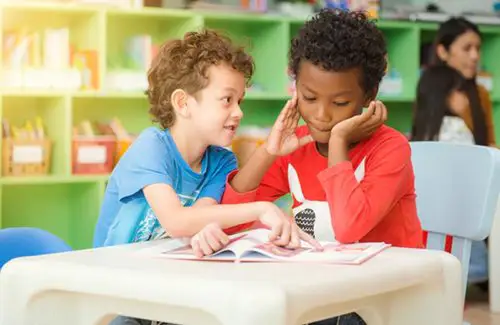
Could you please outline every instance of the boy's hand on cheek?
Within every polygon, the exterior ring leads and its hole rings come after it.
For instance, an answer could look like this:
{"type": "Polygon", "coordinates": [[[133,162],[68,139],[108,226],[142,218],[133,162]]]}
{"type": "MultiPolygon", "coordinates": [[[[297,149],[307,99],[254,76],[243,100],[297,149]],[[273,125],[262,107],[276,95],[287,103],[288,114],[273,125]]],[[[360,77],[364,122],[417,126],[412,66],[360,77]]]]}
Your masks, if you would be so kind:
{"type": "Polygon", "coordinates": [[[277,156],[282,156],[293,152],[303,145],[313,141],[312,137],[308,135],[299,139],[295,133],[300,117],[297,105],[297,97],[295,93],[290,101],[288,100],[272,128],[265,145],[266,146],[266,150],[270,155],[277,156]]]}
{"type": "Polygon", "coordinates": [[[364,139],[372,135],[387,119],[387,110],[384,104],[379,101],[372,101],[367,110],[360,114],[340,122],[334,126],[331,132],[330,142],[342,142],[348,145],[364,139]]]}
{"type": "Polygon", "coordinates": [[[205,226],[202,230],[192,237],[190,242],[193,249],[195,255],[200,258],[204,256],[210,255],[225,247],[228,244],[229,240],[228,236],[226,235],[219,225],[215,224],[210,224],[205,226]]]}

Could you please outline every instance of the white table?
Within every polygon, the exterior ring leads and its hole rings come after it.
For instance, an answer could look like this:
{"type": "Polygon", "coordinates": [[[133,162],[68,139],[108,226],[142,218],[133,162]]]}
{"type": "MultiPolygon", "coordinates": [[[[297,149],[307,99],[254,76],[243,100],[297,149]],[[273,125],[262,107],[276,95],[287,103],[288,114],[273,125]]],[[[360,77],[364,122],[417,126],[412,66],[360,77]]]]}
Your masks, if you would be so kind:
{"type": "Polygon", "coordinates": [[[457,259],[443,252],[392,248],[360,266],[277,263],[246,264],[179,261],[145,257],[137,252],[140,248],[171,244],[162,241],[20,259],[9,262],[0,273],[0,325],[77,325],[106,324],[117,314],[171,322],[187,325],[253,325],[257,324],[276,325],[301,324],[356,310],[371,325],[411,325],[434,324],[460,325],[463,318],[462,284],[460,266],[457,259]]]}

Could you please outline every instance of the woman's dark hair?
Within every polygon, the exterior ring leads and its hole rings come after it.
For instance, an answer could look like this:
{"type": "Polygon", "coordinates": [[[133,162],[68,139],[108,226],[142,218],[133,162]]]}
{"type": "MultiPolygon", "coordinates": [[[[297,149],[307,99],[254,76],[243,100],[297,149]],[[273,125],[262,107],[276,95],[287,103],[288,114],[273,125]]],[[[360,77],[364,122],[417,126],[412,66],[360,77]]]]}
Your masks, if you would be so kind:
{"type": "Polygon", "coordinates": [[[451,94],[455,91],[465,92],[466,88],[466,81],[458,71],[446,65],[440,65],[428,68],[423,73],[418,83],[416,100],[414,108],[412,131],[411,137],[412,141],[437,141],[444,115],[452,115],[449,105],[449,99],[451,94]]]}
{"type": "MultiPolygon", "coordinates": [[[[439,57],[437,53],[438,46],[442,46],[448,51],[457,38],[467,32],[471,31],[478,35],[481,39],[481,34],[477,25],[462,17],[453,17],[442,23],[439,28],[435,37],[431,59],[431,66],[447,66],[446,62],[442,61],[439,57]]],[[[473,123],[473,132],[476,145],[488,145],[487,128],[485,120],[484,111],[482,107],[478,89],[475,78],[472,79],[466,80],[464,90],[469,98],[471,115],[473,123]]]]}

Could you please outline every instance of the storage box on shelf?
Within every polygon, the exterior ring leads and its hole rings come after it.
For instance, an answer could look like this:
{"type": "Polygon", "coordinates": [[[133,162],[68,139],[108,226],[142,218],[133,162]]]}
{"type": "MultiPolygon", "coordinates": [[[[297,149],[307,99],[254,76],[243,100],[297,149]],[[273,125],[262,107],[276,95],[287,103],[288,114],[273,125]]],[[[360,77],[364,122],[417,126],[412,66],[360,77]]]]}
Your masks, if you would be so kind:
{"type": "Polygon", "coordinates": [[[2,176],[6,177],[17,176],[47,175],[50,169],[51,157],[51,141],[48,139],[22,139],[4,138],[2,142],[2,176]]]}
{"type": "Polygon", "coordinates": [[[3,157],[2,162],[3,177],[12,177],[41,175],[62,175],[68,171],[66,161],[69,154],[66,150],[65,139],[66,134],[65,121],[68,115],[65,98],[56,95],[44,96],[27,96],[23,94],[4,93],[0,100],[2,108],[2,153],[3,157]]]}
{"type": "MultiPolygon", "coordinates": [[[[249,44],[256,63],[256,72],[242,106],[244,112],[243,125],[271,126],[290,94],[290,80],[286,72],[290,41],[304,22],[299,19],[251,14],[221,13],[153,8],[137,10],[122,10],[108,7],[31,5],[12,1],[0,6],[0,26],[2,26],[0,48],[0,85],[0,115],[17,125],[22,125],[26,119],[41,117],[47,126],[47,139],[51,139],[51,161],[46,176],[4,177],[0,178],[0,226],[32,225],[48,229],[66,239],[76,247],[82,248],[91,246],[92,233],[107,179],[107,174],[95,175],[95,171],[109,171],[133,140],[115,138],[113,147],[110,142],[88,142],[89,138],[73,138],[72,127],[84,121],[108,121],[117,116],[130,134],[138,134],[151,124],[144,92],[148,64],[162,42],[170,38],[182,36],[186,31],[197,30],[204,26],[223,30],[240,43],[249,44]],[[12,50],[6,39],[20,41],[20,45],[27,44],[22,55],[12,50]],[[90,174],[89,165],[81,166],[85,162],[100,161],[101,165],[90,174]],[[89,158],[89,152],[81,149],[89,146],[96,149],[89,158]],[[28,205],[23,204],[28,196],[34,202],[28,205]],[[46,44],[42,36],[49,36],[46,44]]],[[[411,123],[411,107],[419,74],[419,46],[422,41],[433,39],[437,28],[435,24],[381,21],[379,24],[388,42],[390,66],[401,78],[401,92],[379,94],[389,109],[389,124],[404,132],[409,130],[411,123]]],[[[500,65],[494,56],[500,51],[500,27],[482,27],[486,34],[483,40],[483,65],[486,71],[492,74],[492,96],[495,101],[495,120],[500,120],[500,65]]],[[[4,153],[6,144],[0,144],[4,153]]],[[[0,161],[2,168],[8,165],[0,161]]]]}
{"type": "Polygon", "coordinates": [[[112,136],[73,136],[72,165],[72,170],[73,174],[77,175],[110,174],[114,166],[116,154],[116,138],[112,136]]]}
{"type": "Polygon", "coordinates": [[[73,174],[110,174],[120,158],[131,144],[135,136],[129,133],[118,118],[112,118],[111,121],[92,123],[88,120],[81,121],[79,125],[74,128],[74,133],[72,147],[72,170],[73,174]]]}

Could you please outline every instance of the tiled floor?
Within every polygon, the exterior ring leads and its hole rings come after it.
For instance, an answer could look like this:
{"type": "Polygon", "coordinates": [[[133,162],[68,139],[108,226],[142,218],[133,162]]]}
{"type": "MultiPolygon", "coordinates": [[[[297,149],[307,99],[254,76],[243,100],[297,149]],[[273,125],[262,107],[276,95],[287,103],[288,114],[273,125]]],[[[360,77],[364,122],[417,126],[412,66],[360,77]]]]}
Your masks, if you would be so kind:
{"type": "Polygon", "coordinates": [[[472,325],[500,325],[500,314],[494,314],[490,313],[489,309],[488,300],[487,294],[476,289],[472,288],[468,289],[467,306],[465,310],[465,320],[472,325]]]}

